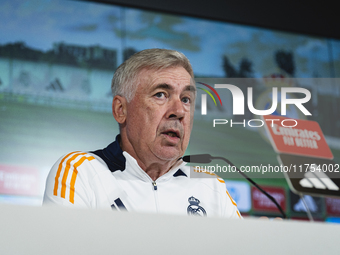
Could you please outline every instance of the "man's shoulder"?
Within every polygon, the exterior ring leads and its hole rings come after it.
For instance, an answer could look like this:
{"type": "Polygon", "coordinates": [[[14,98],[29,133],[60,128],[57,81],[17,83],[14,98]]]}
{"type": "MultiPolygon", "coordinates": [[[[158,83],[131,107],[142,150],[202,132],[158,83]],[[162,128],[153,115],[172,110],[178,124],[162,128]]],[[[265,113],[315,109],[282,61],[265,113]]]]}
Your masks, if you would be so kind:
{"type": "Polygon", "coordinates": [[[208,186],[215,189],[220,189],[225,190],[225,188],[226,188],[224,179],[219,176],[213,172],[203,169],[192,166],[185,165],[185,166],[181,168],[188,175],[189,179],[193,182],[199,182],[208,186]]]}
{"type": "Polygon", "coordinates": [[[44,196],[44,204],[76,205],[88,207],[92,207],[95,195],[99,188],[97,184],[99,179],[111,174],[104,161],[99,157],[92,153],[79,151],[75,151],[66,154],[59,158],[50,171],[46,181],[45,193],[44,196]]]}
{"type": "Polygon", "coordinates": [[[52,168],[52,172],[56,172],[57,175],[60,175],[62,172],[68,174],[71,170],[72,172],[76,171],[77,173],[81,170],[82,174],[85,172],[94,174],[96,172],[104,169],[108,170],[106,165],[104,161],[98,156],[90,152],[76,151],[68,153],[59,158],[52,168]]]}
{"type": "Polygon", "coordinates": [[[116,135],[116,140],[107,146],[106,148],[93,151],[90,153],[94,154],[104,162],[112,173],[118,170],[124,170],[126,161],[125,157],[123,156],[123,152],[120,146],[120,135],[116,135]]]}

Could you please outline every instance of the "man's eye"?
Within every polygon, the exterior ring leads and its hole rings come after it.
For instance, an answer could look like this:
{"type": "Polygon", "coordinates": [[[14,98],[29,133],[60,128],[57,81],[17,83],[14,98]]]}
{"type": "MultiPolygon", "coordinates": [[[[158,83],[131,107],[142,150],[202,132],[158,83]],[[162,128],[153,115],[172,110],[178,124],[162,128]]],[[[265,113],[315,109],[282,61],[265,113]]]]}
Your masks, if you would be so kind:
{"type": "Polygon", "coordinates": [[[165,97],[165,93],[163,92],[159,92],[154,95],[154,96],[158,98],[162,98],[165,97]]]}
{"type": "Polygon", "coordinates": [[[182,102],[188,104],[186,103],[190,103],[191,102],[189,97],[184,97],[183,99],[182,97],[182,102]]]}

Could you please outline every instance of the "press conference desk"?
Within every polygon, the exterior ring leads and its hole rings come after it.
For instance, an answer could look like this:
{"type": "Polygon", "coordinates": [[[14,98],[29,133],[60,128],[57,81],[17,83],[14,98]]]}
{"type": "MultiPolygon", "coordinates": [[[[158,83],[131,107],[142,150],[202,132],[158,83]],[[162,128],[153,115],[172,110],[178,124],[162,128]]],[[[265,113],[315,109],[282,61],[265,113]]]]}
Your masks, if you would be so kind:
{"type": "Polygon", "coordinates": [[[78,255],[91,254],[95,255],[114,254],[213,254],[340,254],[340,247],[338,243],[340,231],[340,225],[331,224],[289,221],[275,221],[256,219],[235,220],[147,214],[127,213],[122,213],[111,211],[79,210],[62,208],[32,207],[0,205],[0,255],[22,254],[29,255],[49,254],[65,254],[78,255]]]}

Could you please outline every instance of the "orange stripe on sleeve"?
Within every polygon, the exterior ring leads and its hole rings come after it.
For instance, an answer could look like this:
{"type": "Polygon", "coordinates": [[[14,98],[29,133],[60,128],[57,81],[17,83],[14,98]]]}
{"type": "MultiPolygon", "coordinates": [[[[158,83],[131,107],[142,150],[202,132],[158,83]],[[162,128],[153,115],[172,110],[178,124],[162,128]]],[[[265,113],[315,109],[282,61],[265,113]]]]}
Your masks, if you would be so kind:
{"type": "Polygon", "coordinates": [[[241,218],[242,218],[238,210],[236,211],[240,219],[241,218]]]}
{"type": "MultiPolygon", "coordinates": [[[[233,205],[235,205],[237,207],[237,204],[236,203],[232,198],[227,189],[226,192],[228,195],[233,205]]],[[[236,208],[237,215],[238,215],[241,220],[242,218],[237,208],[236,208]]]]}
{"type": "Polygon", "coordinates": [[[61,197],[64,198],[65,198],[66,188],[66,183],[69,171],[71,167],[71,162],[76,158],[81,155],[87,154],[85,153],[77,153],[67,160],[66,165],[66,166],[63,176],[62,180],[61,197]]]}
{"type": "Polygon", "coordinates": [[[227,189],[226,192],[230,199],[233,205],[235,205],[237,208],[237,205],[235,201],[233,200],[228,191],[227,189]]]}
{"type": "Polygon", "coordinates": [[[96,158],[92,157],[94,156],[87,157],[83,156],[79,161],[74,164],[74,169],[72,175],[70,186],[70,202],[74,204],[74,200],[75,184],[76,179],[78,172],[77,168],[83,163],[86,159],[90,161],[96,158]]]}
{"type": "Polygon", "coordinates": [[[72,177],[70,187],[70,202],[74,204],[74,198],[75,186],[74,188],[76,179],[78,172],[76,168],[73,170],[72,177]]]}
{"type": "Polygon", "coordinates": [[[53,193],[56,197],[57,195],[58,188],[60,173],[61,175],[62,166],[65,160],[72,154],[78,152],[77,150],[76,152],[72,152],[68,154],[63,158],[58,167],[57,173],[55,177],[54,191],[53,193]]]}
{"type": "Polygon", "coordinates": [[[225,182],[222,178],[218,177],[217,180],[222,183],[226,183],[225,182]]]}

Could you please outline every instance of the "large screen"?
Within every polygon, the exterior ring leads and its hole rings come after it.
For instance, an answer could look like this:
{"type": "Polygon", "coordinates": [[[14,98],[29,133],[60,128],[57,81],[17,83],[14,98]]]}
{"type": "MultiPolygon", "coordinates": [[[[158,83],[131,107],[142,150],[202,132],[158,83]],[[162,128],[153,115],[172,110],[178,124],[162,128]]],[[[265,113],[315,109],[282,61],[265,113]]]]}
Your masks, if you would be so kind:
{"type": "MultiPolygon", "coordinates": [[[[313,114],[304,118],[319,123],[337,163],[340,163],[340,84],[334,79],[340,76],[340,40],[283,32],[255,27],[148,11],[119,6],[82,1],[4,0],[0,2],[0,35],[0,202],[34,205],[41,205],[46,176],[50,168],[61,155],[77,150],[90,151],[103,148],[113,141],[119,132],[117,124],[111,114],[111,80],[116,68],[126,59],[134,53],[147,48],[168,48],[183,52],[191,61],[196,78],[214,86],[216,78],[264,79],[279,77],[285,79],[332,78],[330,82],[304,86],[313,93],[308,108],[313,114]]],[[[216,153],[229,153],[229,159],[238,164],[259,164],[262,157],[265,162],[279,165],[275,152],[263,131],[244,128],[225,129],[219,128],[218,133],[225,139],[210,140],[208,147],[206,139],[197,140],[195,135],[195,148],[206,148],[216,153]]],[[[197,100],[196,107],[194,135],[207,133],[211,119],[205,121],[200,114],[201,101],[197,100]]],[[[265,107],[264,99],[275,84],[265,82],[255,86],[254,100],[258,100],[261,107],[265,107]]],[[[264,185],[281,187],[288,198],[289,190],[285,178],[258,178],[258,182],[264,185]]],[[[257,214],[248,199],[243,210],[246,214],[257,214]]],[[[239,194],[237,183],[229,188],[236,198],[239,194]]],[[[254,119],[253,115],[248,110],[243,117],[247,120],[254,119]]],[[[208,112],[213,108],[213,102],[208,100],[208,112]]],[[[298,86],[288,82],[280,86],[298,86]]],[[[251,192],[248,187],[241,192],[251,192]]],[[[320,217],[326,217],[321,212],[320,217]]]]}

